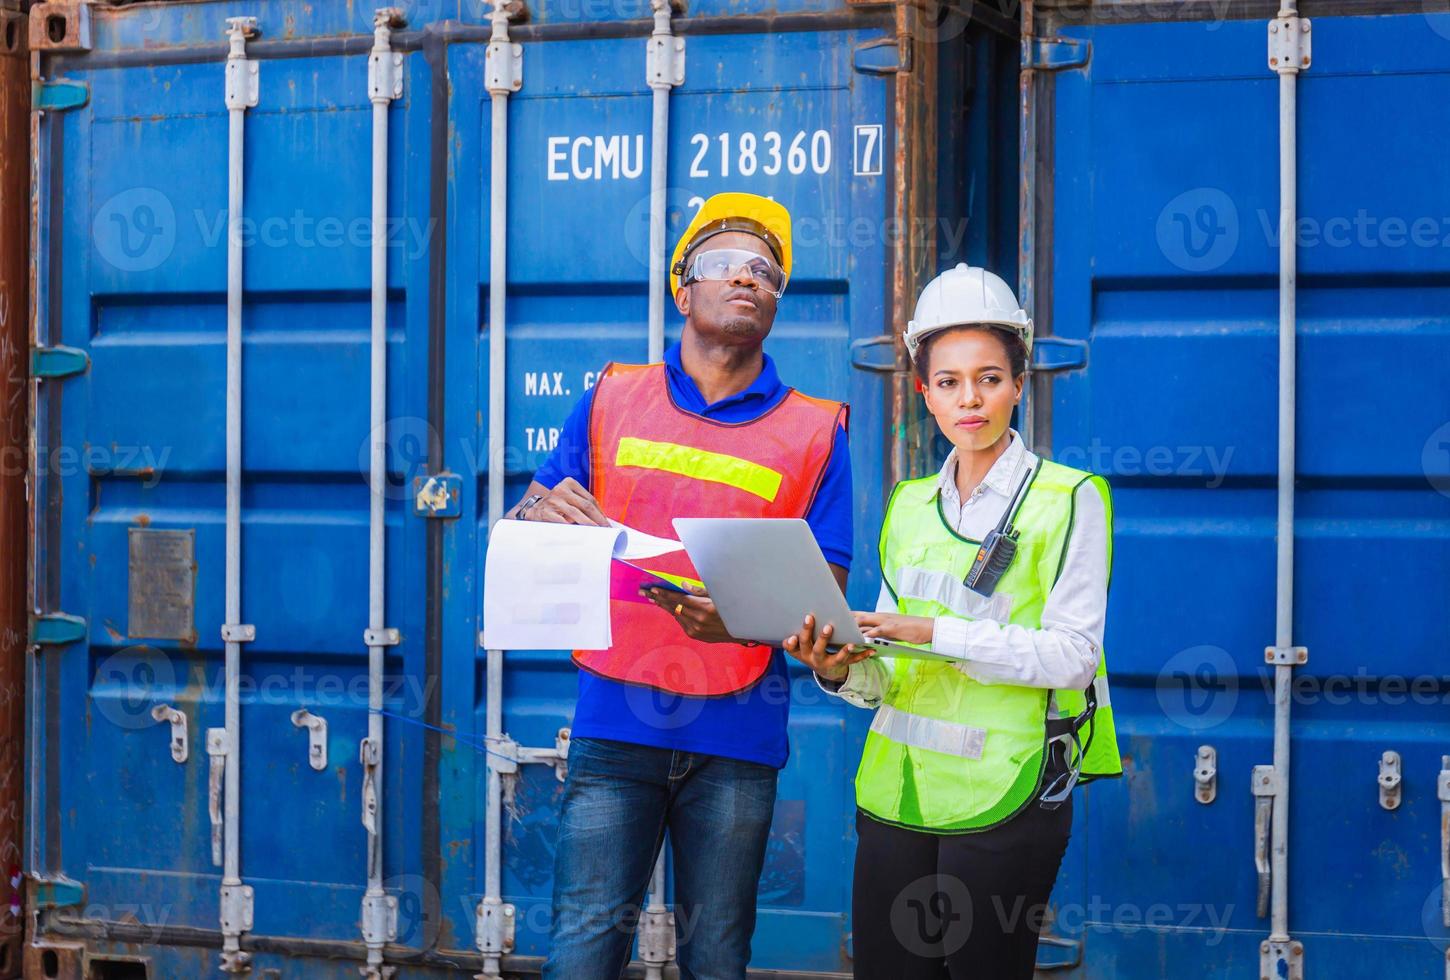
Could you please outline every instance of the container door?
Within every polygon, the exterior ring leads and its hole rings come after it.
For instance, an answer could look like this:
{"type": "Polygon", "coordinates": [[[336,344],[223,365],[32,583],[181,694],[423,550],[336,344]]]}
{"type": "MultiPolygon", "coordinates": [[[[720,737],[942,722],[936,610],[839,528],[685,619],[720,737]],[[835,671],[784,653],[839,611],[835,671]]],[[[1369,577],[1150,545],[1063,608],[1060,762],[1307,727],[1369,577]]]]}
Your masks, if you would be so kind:
{"type": "MultiPolygon", "coordinates": [[[[766,347],[785,381],[811,395],[850,401],[858,560],[850,577],[853,608],[873,606],[879,581],[870,541],[880,524],[885,399],[879,378],[850,368],[849,343],[883,333],[889,243],[884,231],[891,166],[890,78],[855,72],[853,49],[887,36],[881,31],[823,28],[766,33],[695,29],[686,37],[686,82],[671,93],[666,241],[672,246],[705,197],[741,189],[773,197],[790,209],[794,221],[795,271],[766,347]]],[[[646,361],[651,97],[645,78],[646,37],[553,40],[540,28],[541,40],[523,39],[523,87],[509,103],[507,417],[507,502],[511,507],[556,443],[566,415],[608,361],[646,361]]],[[[449,333],[445,438],[450,468],[467,470],[469,521],[448,526],[444,548],[456,567],[476,569],[445,595],[445,676],[478,680],[444,687],[445,721],[485,731],[484,651],[476,646],[487,524],[488,328],[489,260],[490,104],[484,84],[485,44],[459,44],[449,47],[455,205],[449,228],[449,333]]],[[[806,671],[791,671],[791,760],[782,776],[765,870],[754,947],[757,967],[849,971],[847,930],[854,803],[851,781],[869,716],[822,695],[806,671]]],[[[542,956],[547,948],[560,781],[551,766],[528,765],[506,787],[503,898],[517,907],[517,954],[542,956]]],[[[488,858],[482,845],[484,757],[462,748],[445,763],[443,790],[448,876],[466,866],[468,878],[449,877],[444,902],[455,935],[469,934],[488,858]]],[[[567,651],[505,653],[504,730],[521,745],[551,747],[572,718],[578,680],[567,651]]],[[[677,341],[684,322],[667,299],[667,344],[677,341]]],[[[692,17],[731,13],[723,3],[690,10],[692,17]]],[[[652,713],[654,696],[643,692],[637,710],[652,713]]]]}
{"type": "MultiPolygon", "coordinates": [[[[1055,75],[1051,332],[1088,343],[1087,369],[1059,376],[1050,388],[1053,457],[1107,475],[1115,491],[1116,547],[1106,646],[1126,778],[1089,787],[1072,846],[1086,850],[1086,887],[1059,905],[1059,930],[1084,939],[1083,976],[1236,976],[1254,972],[1269,920],[1257,916],[1251,767],[1272,762],[1272,676],[1263,652],[1274,640],[1278,238],[1278,79],[1267,70],[1265,21],[1107,24],[1061,30],[1091,45],[1089,66],[1055,75]],[[1200,745],[1216,753],[1216,796],[1200,803],[1194,777],[1200,745]]],[[[1298,462],[1295,642],[1309,647],[1309,664],[1297,669],[1293,713],[1289,932],[1304,943],[1306,970],[1323,977],[1443,976],[1446,931],[1440,914],[1442,826],[1436,785],[1450,741],[1444,663],[1447,620],[1450,345],[1446,328],[1446,127],[1425,126],[1425,110],[1450,98],[1450,21],[1418,15],[1313,19],[1313,67],[1299,76],[1298,462]],[[1377,777],[1383,752],[1398,753],[1404,783],[1397,809],[1382,807],[1377,777]]]]}
{"type": "MultiPolygon", "coordinates": [[[[86,918],[143,925],[148,943],[164,941],[171,926],[217,930],[220,869],[213,861],[207,731],[222,727],[228,122],[221,60],[194,61],[166,45],[217,44],[227,11],[202,6],[190,22],[179,13],[95,10],[95,46],[47,69],[88,87],[85,105],[41,116],[38,172],[44,230],[36,262],[43,295],[35,325],[44,360],[59,376],[39,381],[36,596],[41,611],[80,617],[73,641],[45,645],[35,663],[33,871],[83,885],[86,918]]],[[[358,747],[367,730],[369,344],[371,116],[365,54],[260,60],[259,104],[245,115],[245,246],[241,614],[257,637],[243,646],[241,676],[241,870],[255,892],[254,935],[355,941],[366,866],[358,747]],[[292,716],[303,707],[326,723],[324,763],[292,716]]],[[[427,74],[420,54],[406,60],[403,98],[393,105],[389,147],[388,355],[391,458],[386,530],[388,624],[402,633],[386,667],[386,711],[423,717],[424,522],[413,517],[405,476],[426,446],[427,280],[427,74]]],[[[423,799],[421,727],[389,723],[383,792],[388,885],[416,892],[423,799]]],[[[340,9],[301,26],[279,9],[260,17],[261,40],[363,29],[340,9]]],[[[405,921],[398,942],[417,944],[405,921]]],[[[55,639],[70,621],[45,624],[55,639]]]]}

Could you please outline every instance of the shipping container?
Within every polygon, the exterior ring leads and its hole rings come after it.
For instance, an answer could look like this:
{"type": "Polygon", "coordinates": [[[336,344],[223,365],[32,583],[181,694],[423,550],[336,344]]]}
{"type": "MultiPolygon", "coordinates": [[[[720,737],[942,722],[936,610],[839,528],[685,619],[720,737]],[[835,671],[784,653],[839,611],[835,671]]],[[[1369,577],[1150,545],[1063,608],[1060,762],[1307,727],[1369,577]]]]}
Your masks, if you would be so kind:
{"type": "MultiPolygon", "coordinates": [[[[1083,788],[1038,966],[1071,977],[1239,976],[1257,969],[1271,923],[1258,912],[1270,798],[1250,778],[1273,760],[1276,543],[1281,77],[1269,66],[1275,5],[1257,2],[900,5],[811,0],[705,0],[656,12],[643,0],[529,0],[502,29],[488,3],[419,1],[378,23],[371,5],[249,2],[33,5],[27,35],[33,56],[31,594],[25,805],[26,975],[94,978],[212,976],[227,963],[265,977],[350,977],[378,949],[403,978],[537,970],[548,945],[554,833],[576,683],[568,653],[481,649],[483,560],[491,514],[515,502],[604,363],[650,356],[652,102],[668,99],[664,239],[671,246],[703,198],[725,189],[770,194],[794,214],[797,267],[767,347],[788,384],[851,404],[857,551],[848,598],[869,608],[880,584],[873,545],[891,483],[934,468],[944,449],[917,407],[896,337],[923,282],[957,260],[985,264],[1019,283],[1042,336],[1024,432],[1057,460],[1106,474],[1115,489],[1116,551],[1106,646],[1126,775],[1083,788]],[[385,481],[370,493],[374,432],[385,446],[385,481]],[[227,690],[236,695],[235,754],[227,756],[227,690]],[[371,368],[376,308],[386,394],[371,368]],[[382,554],[379,605],[368,556],[382,554]]],[[[1292,637],[1308,659],[1294,668],[1287,838],[1289,932],[1315,977],[1443,977],[1449,933],[1441,916],[1450,801],[1450,612],[1450,171],[1450,14],[1433,2],[1303,2],[1313,60],[1297,75],[1297,467],[1292,637]]],[[[792,732],[760,892],[753,969],[850,975],[853,776],[869,719],[791,670],[792,732]]],[[[682,324],[666,302],[666,338],[682,324]]]]}

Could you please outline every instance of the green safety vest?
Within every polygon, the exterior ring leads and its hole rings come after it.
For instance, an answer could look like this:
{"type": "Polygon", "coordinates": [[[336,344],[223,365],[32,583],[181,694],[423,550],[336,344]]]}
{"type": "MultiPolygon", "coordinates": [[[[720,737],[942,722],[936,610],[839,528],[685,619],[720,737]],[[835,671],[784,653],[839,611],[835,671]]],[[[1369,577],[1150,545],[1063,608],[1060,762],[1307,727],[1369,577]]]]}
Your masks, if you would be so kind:
{"type": "MultiPolygon", "coordinates": [[[[856,781],[857,804],[877,819],[909,827],[950,832],[975,832],[998,826],[1022,810],[1041,790],[1049,739],[1067,743],[1071,772],[1067,782],[1122,774],[1107,684],[1105,658],[1100,658],[1094,683],[1085,691],[1055,691],[1010,684],[978,682],[944,661],[893,659],[889,684],[868,735],[856,781]]],[[[1074,518],[1075,490],[1089,480],[1102,496],[1108,519],[1110,568],[1112,512],[1108,487],[1103,478],[1043,459],[1019,505],[1014,523],[1019,535],[1016,555],[989,598],[963,585],[980,543],[957,534],[942,517],[936,476],[899,483],[891,496],[880,538],[881,575],[901,614],[926,617],[951,616],[1039,628],[1046,599],[1061,570],[1074,518]]]]}

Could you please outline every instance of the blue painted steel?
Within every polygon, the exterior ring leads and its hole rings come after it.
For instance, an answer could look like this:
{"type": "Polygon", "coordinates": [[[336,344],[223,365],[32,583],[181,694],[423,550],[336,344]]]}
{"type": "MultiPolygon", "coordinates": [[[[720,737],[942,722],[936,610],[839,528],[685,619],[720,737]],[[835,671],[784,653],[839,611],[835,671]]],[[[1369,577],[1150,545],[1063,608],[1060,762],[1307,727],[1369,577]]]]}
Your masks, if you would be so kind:
{"type": "MultiPolygon", "coordinates": [[[[41,451],[104,447],[105,460],[42,469],[37,499],[57,490],[38,539],[40,604],[87,617],[85,640],[43,655],[56,680],[37,701],[35,873],[63,873],[83,883],[88,917],[118,921],[135,908],[158,910],[144,925],[216,930],[218,871],[210,864],[205,729],[222,726],[223,468],[227,125],[218,37],[225,16],[259,17],[260,104],[246,115],[242,617],[258,634],[243,650],[241,869],[255,893],[255,935],[355,943],[365,868],[357,744],[366,730],[369,149],[366,50],[268,53],[268,42],[370,32],[371,10],[272,3],[201,3],[154,11],[95,9],[93,53],[68,58],[63,72],[92,89],[88,105],[42,119],[40,172],[61,194],[40,249],[39,341],[86,352],[90,371],[60,382],[37,418],[41,451]],[[195,642],[128,636],[128,529],[195,529],[195,642]],[[329,769],[315,772],[290,714],[302,705],[328,721],[329,769]],[[190,760],[179,766],[149,709],[169,703],[189,715],[190,760]]],[[[399,947],[474,966],[474,911],[483,881],[484,675],[478,639],[487,506],[489,97],[484,86],[485,31],[443,43],[425,8],[395,40],[405,47],[403,97],[390,109],[387,608],[403,640],[387,652],[384,884],[400,898],[399,947]],[[439,521],[415,512],[416,479],[447,470],[457,495],[439,521]],[[425,794],[426,748],[431,723],[443,729],[434,795],[425,794]],[[439,665],[428,679],[430,610],[437,610],[439,665]],[[441,577],[428,595],[431,534],[441,577]]],[[[795,274],[768,347],[786,380],[815,395],[850,400],[860,540],[874,536],[882,504],[886,396],[881,376],[850,367],[849,343],[887,332],[892,80],[854,71],[854,50],[888,38],[889,16],[851,14],[855,22],[769,33],[692,33],[685,84],[672,94],[668,234],[671,243],[703,196],[741,187],[778,198],[795,216],[795,274]]],[[[645,359],[650,97],[643,25],[634,37],[526,42],[523,89],[510,100],[507,451],[510,504],[551,447],[566,413],[607,361],[645,359]]],[[[782,778],[754,945],[760,967],[847,970],[852,783],[867,716],[828,699],[799,670],[792,673],[793,759],[782,778]]],[[[552,767],[523,765],[505,820],[504,898],[518,907],[517,955],[545,952],[559,783],[552,767]]],[[[504,729],[523,746],[550,746],[571,717],[576,675],[564,651],[507,654],[504,729]]],[[[212,959],[154,932],[157,976],[210,972],[212,959]]],[[[826,11],[824,4],[784,3],[755,11],[724,2],[694,4],[690,16],[826,11]]],[[[611,19],[589,5],[533,10],[532,25],[611,19]]],[[[878,573],[865,548],[850,587],[857,607],[874,602],[878,573]]],[[[354,975],[355,965],[311,963],[307,976],[354,975]]],[[[262,952],[257,967],[286,963],[262,952]]]]}
{"type": "MultiPolygon", "coordinates": [[[[1075,27],[1064,33],[1091,42],[1091,65],[1055,75],[1053,332],[1090,344],[1087,370],[1055,376],[1052,441],[1057,459],[1108,474],[1115,491],[1117,544],[1106,642],[1126,779],[1089,787],[1059,891],[1059,933],[1086,940],[1081,977],[1253,976],[1268,922],[1256,916],[1250,767],[1272,762],[1272,677],[1262,652],[1274,639],[1278,166],[1278,78],[1267,70],[1264,21],[1075,27]],[[1197,804],[1192,775],[1199,744],[1217,748],[1218,799],[1197,804]]],[[[1450,629],[1450,512],[1446,418],[1450,418],[1449,221],[1446,129],[1423,127],[1423,109],[1450,99],[1450,21],[1443,15],[1313,19],[1313,68],[1299,76],[1298,471],[1294,641],[1310,648],[1293,700],[1289,931],[1304,942],[1307,974],[1318,977],[1443,977],[1446,932],[1439,920],[1441,827],[1434,783],[1450,741],[1445,652],[1450,629]],[[1383,749],[1402,754],[1407,791],[1398,811],[1381,809],[1374,776],[1383,749]]]]}
{"type": "MultiPolygon", "coordinates": [[[[261,936],[355,943],[365,864],[357,744],[366,729],[369,111],[365,87],[370,8],[254,2],[94,9],[94,53],[67,58],[64,75],[91,87],[87,105],[41,119],[36,344],[85,351],[88,372],[42,383],[37,422],[37,608],[84,618],[84,641],[44,648],[35,662],[28,870],[81,882],[86,916],[148,927],[156,977],[212,973],[216,952],[178,945],[168,926],[216,929],[218,872],[210,863],[205,729],[220,726],[227,131],[219,41],[225,16],[258,15],[261,103],[247,114],[243,620],[258,628],[243,653],[242,864],[261,936]],[[128,530],[195,529],[195,642],[128,636],[128,530]],[[316,773],[290,713],[303,705],[329,722],[329,770],[316,773]],[[190,761],[178,766],[150,709],[164,702],[189,714],[190,761]],[[348,53],[266,45],[350,35],[348,53]]],[[[1262,21],[1064,28],[1091,48],[1089,65],[1054,72],[1052,330],[1068,347],[1051,398],[1054,455],[1111,476],[1119,534],[1108,640],[1127,777],[1085,790],[1041,961],[1087,976],[1232,975],[1255,969],[1265,923],[1254,916],[1250,767],[1271,758],[1261,649],[1272,640],[1277,83],[1266,70],[1262,21]],[[1218,748],[1219,798],[1207,807],[1192,800],[1197,745],[1218,748]]],[[[1450,20],[1434,16],[1316,20],[1315,65],[1301,83],[1301,211],[1318,237],[1301,248],[1300,467],[1297,641],[1311,648],[1296,716],[1290,919],[1317,975],[1441,975],[1435,776],[1445,746],[1447,530],[1447,249],[1410,241],[1417,217],[1444,222],[1446,134],[1421,118],[1449,94],[1450,20]],[[1373,765],[1384,747],[1405,757],[1406,803],[1392,814],[1377,807],[1373,765]],[[1416,699],[1385,680],[1430,678],[1416,699]]],[[[487,506],[489,105],[484,76],[484,7],[445,27],[421,7],[401,36],[406,76],[390,127],[388,621],[403,637],[387,656],[384,877],[400,901],[401,976],[473,971],[473,917],[483,878],[484,674],[478,637],[487,506]],[[457,473],[459,517],[431,520],[414,512],[414,478],[457,473]]],[[[744,188],[776,196],[796,217],[797,270],[769,347],[786,379],[812,394],[851,400],[858,525],[851,603],[873,604],[889,401],[879,373],[851,368],[851,348],[888,332],[892,129],[887,27],[840,22],[773,33],[690,33],[685,85],[672,94],[668,238],[710,192],[744,188]]],[[[634,37],[525,41],[523,88],[510,102],[507,448],[510,504],[605,361],[645,358],[649,115],[643,23],[634,37]]],[[[822,972],[848,970],[852,788],[866,715],[833,703],[794,671],[792,743],[761,889],[756,966],[822,972]]],[[[941,48],[941,113],[939,255],[1007,268],[1015,258],[1015,47],[974,33],[941,48]]],[[[552,767],[525,764],[508,800],[503,897],[518,906],[518,955],[545,949],[559,785],[552,767]]],[[[551,746],[572,712],[574,669],[561,651],[506,654],[504,730],[522,746],[551,746]]],[[[644,4],[533,4],[531,26],[641,19],[644,4]]],[[[846,11],[846,4],[694,2],[693,17],[846,11]]],[[[309,959],[301,976],[354,977],[355,963],[309,959]]],[[[260,952],[257,968],[297,969],[282,952],[260,952]]]]}

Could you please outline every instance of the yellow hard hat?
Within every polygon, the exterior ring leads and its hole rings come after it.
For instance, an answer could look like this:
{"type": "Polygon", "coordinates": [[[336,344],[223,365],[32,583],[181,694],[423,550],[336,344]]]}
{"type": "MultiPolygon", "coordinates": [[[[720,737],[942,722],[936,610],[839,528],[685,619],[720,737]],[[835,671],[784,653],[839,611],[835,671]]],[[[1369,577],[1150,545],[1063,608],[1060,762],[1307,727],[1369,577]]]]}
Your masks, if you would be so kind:
{"type": "Polygon", "coordinates": [[[779,264],[788,283],[792,267],[791,216],[784,206],[768,198],[748,193],[731,192],[714,195],[704,202],[677,243],[671,261],[670,280],[671,292],[678,290],[680,277],[685,271],[683,258],[691,246],[722,232],[739,231],[756,235],[765,241],[779,264]]]}

